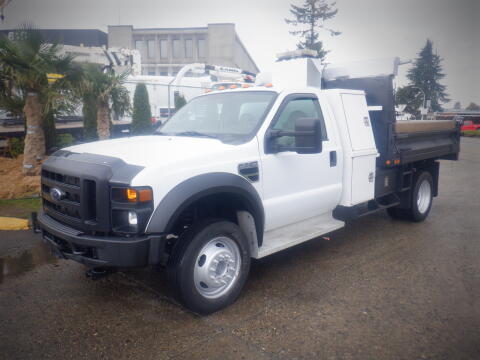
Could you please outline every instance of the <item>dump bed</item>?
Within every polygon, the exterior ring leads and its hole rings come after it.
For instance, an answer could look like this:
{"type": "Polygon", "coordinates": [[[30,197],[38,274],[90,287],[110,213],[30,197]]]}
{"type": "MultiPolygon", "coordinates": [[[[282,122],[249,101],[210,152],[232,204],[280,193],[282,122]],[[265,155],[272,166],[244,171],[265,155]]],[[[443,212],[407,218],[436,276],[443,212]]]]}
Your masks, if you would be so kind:
{"type": "Polygon", "coordinates": [[[460,136],[459,124],[451,120],[429,121],[431,120],[396,121],[393,81],[394,75],[359,78],[342,77],[323,81],[323,88],[332,89],[348,89],[365,90],[367,102],[370,109],[369,113],[377,147],[380,155],[377,161],[377,166],[382,167],[395,164],[395,160],[400,160],[401,165],[417,161],[431,159],[458,159],[460,136]]]}

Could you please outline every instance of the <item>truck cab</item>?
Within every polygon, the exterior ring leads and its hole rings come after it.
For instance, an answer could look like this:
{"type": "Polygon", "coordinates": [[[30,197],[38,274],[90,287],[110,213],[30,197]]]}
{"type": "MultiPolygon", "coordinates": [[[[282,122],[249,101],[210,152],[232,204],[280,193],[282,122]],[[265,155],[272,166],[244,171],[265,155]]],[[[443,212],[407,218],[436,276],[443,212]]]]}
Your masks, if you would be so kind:
{"type": "MultiPolygon", "coordinates": [[[[386,208],[393,217],[422,221],[428,216],[433,198],[438,192],[438,158],[455,159],[458,155],[458,129],[448,124],[419,131],[395,127],[394,109],[386,104],[368,104],[369,94],[355,83],[349,89],[336,86],[337,79],[328,79],[336,71],[312,73],[312,68],[320,69],[312,59],[302,59],[291,72],[301,80],[291,87],[262,84],[245,88],[212,92],[194,98],[151,135],[102,141],[74,146],[58,151],[45,162],[42,168],[43,212],[38,216],[43,238],[58,256],[78,261],[92,268],[115,268],[160,265],[165,267],[179,303],[198,313],[211,313],[231,304],[238,296],[247,278],[251,258],[261,258],[343,227],[348,219],[386,208]],[[371,116],[373,111],[382,112],[381,116],[371,116]]],[[[389,76],[375,79],[383,86],[392,80],[389,76]]],[[[392,94],[379,93],[390,102],[392,94]]],[[[371,81],[369,77],[364,87],[369,91],[371,81]]]]}

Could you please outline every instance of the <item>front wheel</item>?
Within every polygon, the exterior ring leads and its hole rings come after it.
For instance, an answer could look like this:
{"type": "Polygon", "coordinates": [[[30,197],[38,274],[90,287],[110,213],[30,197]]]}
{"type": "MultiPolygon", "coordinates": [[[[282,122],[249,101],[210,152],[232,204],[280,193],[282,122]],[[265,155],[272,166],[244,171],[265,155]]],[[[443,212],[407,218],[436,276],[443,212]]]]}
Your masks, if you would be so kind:
{"type": "Polygon", "coordinates": [[[173,288],[176,299],[185,307],[199,314],[208,314],[219,310],[233,303],[239,295],[246,281],[250,266],[250,256],[246,239],[239,227],[231,222],[211,219],[194,226],[180,238],[173,251],[168,268],[170,283],[173,288]]]}

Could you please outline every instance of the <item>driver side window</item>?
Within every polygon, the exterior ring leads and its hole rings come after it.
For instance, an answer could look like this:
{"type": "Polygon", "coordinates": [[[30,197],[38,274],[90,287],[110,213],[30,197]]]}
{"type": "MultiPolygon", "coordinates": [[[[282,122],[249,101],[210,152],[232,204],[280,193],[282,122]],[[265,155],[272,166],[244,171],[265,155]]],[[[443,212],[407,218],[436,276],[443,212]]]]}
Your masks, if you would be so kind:
{"type": "MultiPolygon", "coordinates": [[[[294,131],[295,129],[295,121],[300,118],[313,118],[321,120],[322,138],[323,141],[328,140],[323,117],[318,100],[315,98],[305,97],[307,98],[298,98],[290,100],[283,108],[275,123],[272,128],[273,130],[294,131]]],[[[283,146],[295,146],[295,138],[292,136],[282,136],[277,139],[277,144],[283,146]]]]}

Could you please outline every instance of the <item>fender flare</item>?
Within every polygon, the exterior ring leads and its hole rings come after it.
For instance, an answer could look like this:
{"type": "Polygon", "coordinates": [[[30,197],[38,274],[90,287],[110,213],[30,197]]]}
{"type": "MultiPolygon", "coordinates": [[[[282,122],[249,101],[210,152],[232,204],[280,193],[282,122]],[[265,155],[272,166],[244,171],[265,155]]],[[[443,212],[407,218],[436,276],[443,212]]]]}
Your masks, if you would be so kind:
{"type": "Polygon", "coordinates": [[[198,175],[181,182],[168,192],[155,209],[147,226],[146,233],[167,233],[170,231],[183,210],[196,201],[206,196],[221,193],[228,193],[240,196],[244,201],[247,206],[247,210],[251,213],[255,221],[255,225],[259,246],[262,245],[265,216],[262,201],[256,189],[243,177],[229,173],[217,172],[198,175]]]}

